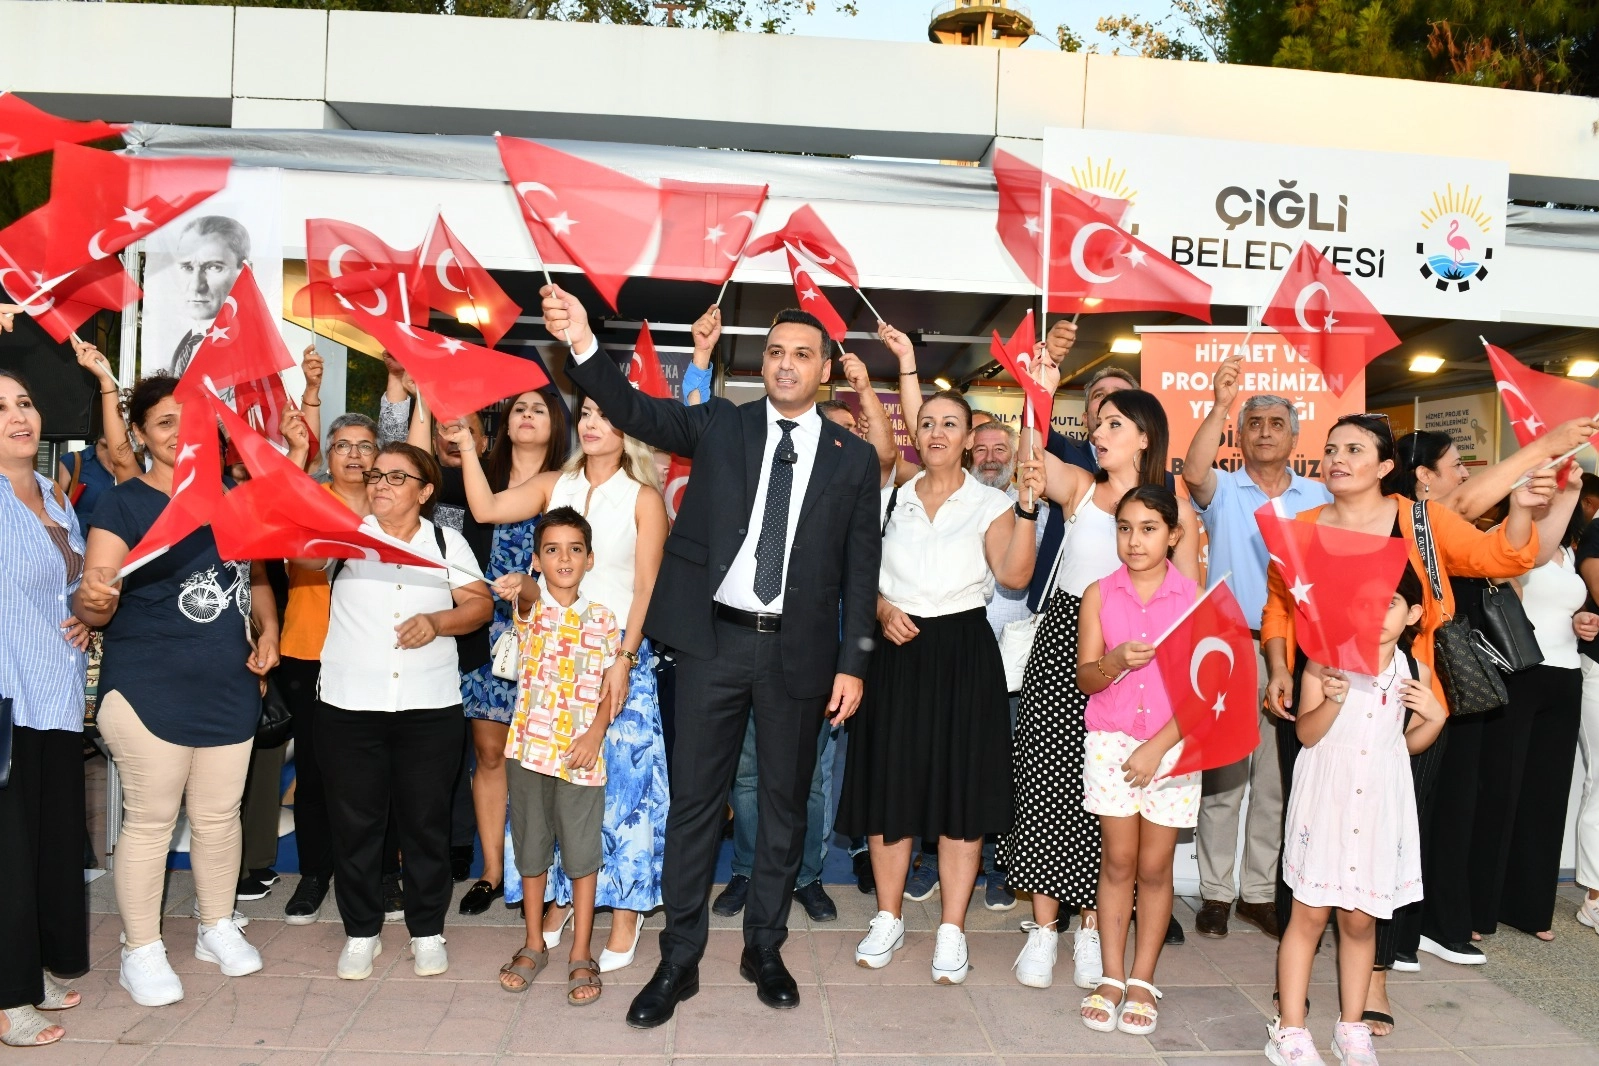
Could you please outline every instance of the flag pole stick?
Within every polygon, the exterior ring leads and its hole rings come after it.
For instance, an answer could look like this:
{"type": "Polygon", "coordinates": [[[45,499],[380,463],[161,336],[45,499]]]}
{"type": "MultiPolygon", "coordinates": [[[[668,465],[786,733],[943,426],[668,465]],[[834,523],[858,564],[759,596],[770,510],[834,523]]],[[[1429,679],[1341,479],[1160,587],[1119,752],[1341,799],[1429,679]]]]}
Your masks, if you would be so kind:
{"type": "Polygon", "coordinates": [[[1042,296],[1038,335],[1042,338],[1047,337],[1048,332],[1047,317],[1048,311],[1051,250],[1052,194],[1053,186],[1046,180],[1043,195],[1043,221],[1041,255],[1041,280],[1042,296]]]}
{"type": "MultiPolygon", "coordinates": [[[[1153,643],[1153,647],[1157,648],[1193,614],[1217,588],[1221,587],[1231,575],[1231,571],[1227,571],[1213,584],[1202,593],[1153,643]]],[[[1113,680],[1112,684],[1118,684],[1128,673],[1123,673],[1113,680]]]]}
{"type": "MultiPolygon", "coordinates": [[[[538,248],[537,241],[530,236],[530,240],[532,244],[535,258],[538,263],[539,269],[549,287],[554,288],[555,284],[538,248]]],[[[562,337],[571,351],[572,349],[568,330],[562,329],[562,337]]],[[[575,349],[572,353],[575,357],[575,349]]]]}
{"type": "Polygon", "coordinates": [[[854,287],[855,291],[875,317],[878,322],[887,322],[859,287],[854,287]]]}
{"type": "MultiPolygon", "coordinates": [[[[1592,441],[1585,441],[1576,447],[1562,454],[1536,470],[1557,470],[1583,450],[1591,446],[1592,441]]],[[[1514,492],[1527,484],[1532,480],[1533,474],[1529,473],[1516,481],[1511,487],[1510,491],[1514,492]]],[[[1599,421],[1599,414],[1595,414],[1594,419],[1599,421]]]]}
{"type": "Polygon", "coordinates": [[[724,280],[714,304],[719,307],[731,282],[731,271],[728,278],[724,280]]]}

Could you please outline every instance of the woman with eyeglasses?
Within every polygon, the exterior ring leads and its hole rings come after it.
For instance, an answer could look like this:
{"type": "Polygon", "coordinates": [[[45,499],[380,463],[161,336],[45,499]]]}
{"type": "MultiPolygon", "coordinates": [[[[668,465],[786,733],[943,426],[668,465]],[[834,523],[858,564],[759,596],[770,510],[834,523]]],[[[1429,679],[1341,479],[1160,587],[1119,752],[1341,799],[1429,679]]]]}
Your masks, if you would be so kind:
{"type": "MultiPolygon", "coordinates": [[[[428,520],[441,477],[433,457],[406,443],[391,443],[379,449],[365,477],[370,511],[362,526],[408,545],[414,553],[447,563],[446,570],[362,560],[328,562],[331,610],[320,675],[320,701],[314,733],[320,761],[332,769],[325,782],[334,847],[335,895],[348,940],[337,962],[337,976],[349,980],[365,980],[382,948],[379,936],[385,917],[382,888],[383,842],[392,802],[399,842],[406,861],[405,916],[417,976],[445,973],[448,964],[442,932],[452,887],[449,850],[452,789],[460,763],[461,708],[455,637],[483,627],[492,613],[489,591],[463,537],[428,520]]],[[[299,566],[324,566],[318,561],[296,561],[299,566]]]]}
{"type": "MultiPolygon", "coordinates": [[[[294,819],[301,880],[285,906],[285,921],[292,925],[308,925],[316,920],[333,876],[333,844],[329,825],[324,770],[315,740],[322,652],[329,628],[330,592],[326,570],[290,567],[278,679],[293,719],[295,783],[294,819]]],[[[377,452],[378,425],[365,414],[348,413],[335,418],[327,433],[328,492],[362,518],[371,513],[364,474],[372,468],[377,452]]]]}

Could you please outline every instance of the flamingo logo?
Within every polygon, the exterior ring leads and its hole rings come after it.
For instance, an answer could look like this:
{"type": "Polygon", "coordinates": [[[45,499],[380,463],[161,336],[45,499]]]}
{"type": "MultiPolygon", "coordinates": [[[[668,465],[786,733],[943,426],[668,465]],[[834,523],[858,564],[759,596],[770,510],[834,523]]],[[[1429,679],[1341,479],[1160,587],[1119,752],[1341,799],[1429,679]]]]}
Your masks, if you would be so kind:
{"type": "Polygon", "coordinates": [[[1458,191],[1449,183],[1442,192],[1434,191],[1430,204],[1421,211],[1422,229],[1427,237],[1416,243],[1416,251],[1423,261],[1419,269],[1422,278],[1440,291],[1468,292],[1473,282],[1484,280],[1488,274],[1488,260],[1492,259],[1494,250],[1492,244],[1494,219],[1483,210],[1483,193],[1473,193],[1469,184],[1458,191]]]}

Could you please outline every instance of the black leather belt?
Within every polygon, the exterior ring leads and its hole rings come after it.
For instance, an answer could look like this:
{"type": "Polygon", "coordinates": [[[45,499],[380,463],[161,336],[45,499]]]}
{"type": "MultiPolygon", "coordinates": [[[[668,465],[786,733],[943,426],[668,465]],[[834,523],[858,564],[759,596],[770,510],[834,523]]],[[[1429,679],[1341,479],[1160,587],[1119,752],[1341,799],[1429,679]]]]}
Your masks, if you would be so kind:
{"type": "Polygon", "coordinates": [[[717,603],[715,609],[717,617],[741,626],[763,633],[775,633],[780,630],[782,622],[782,614],[750,612],[717,603]]]}

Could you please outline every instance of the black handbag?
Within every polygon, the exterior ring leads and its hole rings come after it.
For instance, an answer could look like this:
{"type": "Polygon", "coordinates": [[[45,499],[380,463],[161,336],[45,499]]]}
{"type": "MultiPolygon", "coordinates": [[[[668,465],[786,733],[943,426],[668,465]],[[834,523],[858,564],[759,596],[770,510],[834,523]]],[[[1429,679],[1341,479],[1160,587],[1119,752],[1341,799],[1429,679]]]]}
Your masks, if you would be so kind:
{"type": "Polygon", "coordinates": [[[1483,623],[1482,632],[1496,655],[1502,660],[1499,664],[1501,670],[1513,673],[1528,669],[1543,662],[1544,658],[1533,627],[1526,615],[1520,597],[1509,586],[1489,584],[1481,593],[1483,623]]]}
{"type": "MultiPolygon", "coordinates": [[[[1497,664],[1485,649],[1489,646],[1486,638],[1459,615],[1444,621],[1434,633],[1434,666],[1442,682],[1451,714],[1457,716],[1480,714],[1508,705],[1508,693],[1497,664]]],[[[1414,504],[1413,531],[1423,561],[1434,598],[1442,605],[1443,590],[1425,502],[1419,501],[1414,504]]]]}
{"type": "Polygon", "coordinates": [[[292,714],[274,675],[268,677],[264,684],[262,699],[262,709],[255,740],[255,747],[259,749],[271,749],[283,745],[290,738],[292,727],[292,714]]]}

